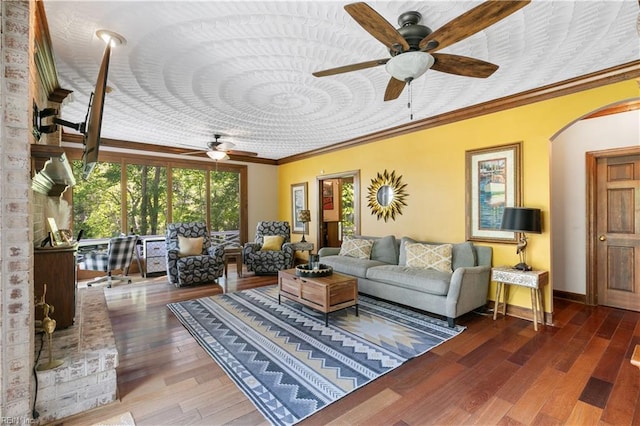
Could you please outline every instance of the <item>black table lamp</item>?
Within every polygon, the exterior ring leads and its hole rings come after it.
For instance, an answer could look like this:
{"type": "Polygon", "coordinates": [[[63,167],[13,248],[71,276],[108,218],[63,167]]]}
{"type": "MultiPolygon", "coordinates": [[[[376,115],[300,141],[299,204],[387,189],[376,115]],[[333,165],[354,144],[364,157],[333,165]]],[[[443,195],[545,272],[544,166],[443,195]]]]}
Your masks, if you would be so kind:
{"type": "Polygon", "coordinates": [[[501,225],[501,230],[519,232],[521,235],[518,241],[516,253],[520,255],[520,262],[513,267],[518,270],[527,271],[533,270],[526,262],[526,255],[525,251],[527,244],[527,238],[525,233],[541,233],[541,226],[540,209],[520,207],[505,207],[501,225]]]}

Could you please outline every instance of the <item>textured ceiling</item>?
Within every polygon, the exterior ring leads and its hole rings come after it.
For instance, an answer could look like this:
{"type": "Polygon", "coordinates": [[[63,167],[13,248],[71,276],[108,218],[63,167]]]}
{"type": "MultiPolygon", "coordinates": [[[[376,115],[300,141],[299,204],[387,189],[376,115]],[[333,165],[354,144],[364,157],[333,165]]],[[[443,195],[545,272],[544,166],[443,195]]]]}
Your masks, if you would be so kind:
{"type": "MultiPolygon", "coordinates": [[[[95,35],[97,29],[108,29],[124,35],[128,44],[113,49],[107,84],[113,89],[106,97],[102,133],[102,137],[153,144],[204,149],[215,133],[220,133],[239,150],[255,151],[263,158],[278,159],[330,145],[409,122],[408,89],[395,101],[382,102],[389,77],[382,66],[318,79],[311,72],[390,56],[385,47],[362,28],[342,8],[349,2],[331,1],[158,1],[44,1],[61,88],[73,90],[72,100],[64,106],[62,118],[69,121],[83,121],[105,46],[95,35]]],[[[493,26],[440,51],[481,59],[499,65],[500,69],[485,80],[430,71],[412,83],[414,121],[640,59],[640,39],[637,31],[638,1],[552,1],[535,1],[493,26]]],[[[396,27],[398,15],[414,9],[423,15],[422,23],[434,30],[482,2],[474,1],[379,1],[367,3],[396,27]]]]}

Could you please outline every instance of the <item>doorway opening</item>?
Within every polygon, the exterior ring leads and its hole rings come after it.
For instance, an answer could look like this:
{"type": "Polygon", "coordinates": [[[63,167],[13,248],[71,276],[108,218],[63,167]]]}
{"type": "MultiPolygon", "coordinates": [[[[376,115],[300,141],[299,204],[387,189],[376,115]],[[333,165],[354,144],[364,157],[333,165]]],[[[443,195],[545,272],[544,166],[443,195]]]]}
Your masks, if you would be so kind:
{"type": "Polygon", "coordinates": [[[349,171],[341,173],[317,177],[318,199],[318,249],[324,247],[340,247],[345,235],[360,235],[360,171],[349,171]]]}
{"type": "Polygon", "coordinates": [[[631,262],[631,249],[618,244],[608,232],[613,229],[619,234],[618,224],[632,219],[626,214],[633,210],[623,210],[613,206],[615,214],[609,218],[607,212],[598,212],[598,208],[604,208],[613,202],[622,202],[630,190],[620,186],[633,180],[613,176],[613,172],[619,173],[626,168],[618,165],[602,167],[608,170],[598,176],[616,178],[598,191],[597,162],[608,161],[607,157],[618,157],[638,148],[640,137],[638,122],[640,111],[632,106],[633,102],[625,101],[609,105],[573,121],[550,138],[551,178],[550,227],[551,231],[551,274],[553,278],[553,296],[592,305],[605,304],[598,293],[610,286],[603,278],[608,277],[615,288],[623,288],[622,283],[630,283],[632,279],[620,274],[625,268],[619,264],[624,256],[627,262],[631,262]],[[598,225],[598,219],[605,222],[605,227],[598,225]],[[598,270],[602,275],[603,282],[597,277],[598,270]],[[598,266],[598,254],[601,258],[598,266]]]}

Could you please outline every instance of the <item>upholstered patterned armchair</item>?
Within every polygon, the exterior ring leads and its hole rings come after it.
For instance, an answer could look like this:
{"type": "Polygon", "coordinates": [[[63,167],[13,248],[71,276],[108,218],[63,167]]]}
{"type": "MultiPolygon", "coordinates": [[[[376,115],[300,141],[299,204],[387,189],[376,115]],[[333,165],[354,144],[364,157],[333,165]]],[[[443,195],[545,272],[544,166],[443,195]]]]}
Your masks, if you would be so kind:
{"type": "Polygon", "coordinates": [[[290,226],[288,222],[284,221],[263,221],[258,223],[256,230],[255,241],[246,243],[243,248],[243,258],[248,271],[254,271],[256,275],[274,274],[281,270],[293,267],[294,255],[294,251],[290,241],[290,226]]]}
{"type": "Polygon", "coordinates": [[[197,222],[177,223],[168,224],[166,233],[167,271],[169,282],[178,287],[202,283],[214,283],[224,272],[224,263],[223,259],[224,249],[223,245],[211,246],[210,236],[205,223],[197,222]]]}

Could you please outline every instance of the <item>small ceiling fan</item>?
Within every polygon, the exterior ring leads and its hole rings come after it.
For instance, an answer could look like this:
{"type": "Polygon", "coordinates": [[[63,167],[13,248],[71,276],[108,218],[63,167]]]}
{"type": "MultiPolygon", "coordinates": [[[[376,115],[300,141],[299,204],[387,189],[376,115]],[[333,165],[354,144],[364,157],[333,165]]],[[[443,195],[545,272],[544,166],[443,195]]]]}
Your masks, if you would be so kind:
{"type": "Polygon", "coordinates": [[[207,142],[207,148],[209,149],[185,153],[184,155],[190,155],[204,152],[212,159],[218,161],[229,159],[229,155],[246,156],[257,156],[258,153],[249,151],[235,150],[231,149],[235,146],[232,142],[220,142],[219,140],[222,136],[219,134],[214,134],[214,141],[207,142]]]}
{"type": "Polygon", "coordinates": [[[345,9],[357,23],[389,49],[391,57],[343,66],[312,73],[317,77],[322,77],[385,65],[388,73],[392,76],[386,88],[384,100],[388,101],[398,98],[406,85],[429,69],[468,77],[487,78],[498,69],[497,65],[481,60],[459,55],[435,53],[484,29],[505,18],[530,3],[530,0],[488,0],[445,24],[435,31],[421,24],[422,15],[415,11],[404,12],[398,19],[399,29],[395,28],[372,8],[365,3],[361,2],[346,5],[345,9]]]}

